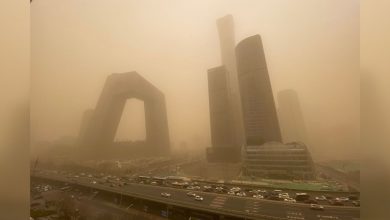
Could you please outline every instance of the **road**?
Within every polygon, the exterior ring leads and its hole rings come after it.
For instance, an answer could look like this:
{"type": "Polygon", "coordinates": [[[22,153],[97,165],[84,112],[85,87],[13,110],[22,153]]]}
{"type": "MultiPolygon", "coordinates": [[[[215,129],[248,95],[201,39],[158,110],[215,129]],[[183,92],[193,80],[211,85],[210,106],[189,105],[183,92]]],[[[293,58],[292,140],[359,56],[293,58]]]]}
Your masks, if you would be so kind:
{"type": "MultiPolygon", "coordinates": [[[[312,220],[355,220],[360,219],[360,208],[354,207],[346,207],[325,206],[325,211],[311,210],[308,204],[294,203],[290,203],[245,197],[229,196],[224,194],[220,194],[203,192],[195,192],[200,195],[205,199],[202,201],[197,201],[185,194],[190,190],[141,184],[131,183],[122,187],[112,187],[100,184],[91,184],[91,178],[83,178],[79,177],[74,183],[92,188],[114,192],[129,196],[141,198],[163,203],[205,211],[235,216],[245,217],[252,219],[279,219],[312,220]],[[167,192],[173,195],[169,198],[165,198],[161,196],[161,192],[167,192]]],[[[57,180],[57,181],[72,182],[68,178],[58,175],[52,174],[48,175],[42,174],[36,174],[38,177],[57,180]]]]}

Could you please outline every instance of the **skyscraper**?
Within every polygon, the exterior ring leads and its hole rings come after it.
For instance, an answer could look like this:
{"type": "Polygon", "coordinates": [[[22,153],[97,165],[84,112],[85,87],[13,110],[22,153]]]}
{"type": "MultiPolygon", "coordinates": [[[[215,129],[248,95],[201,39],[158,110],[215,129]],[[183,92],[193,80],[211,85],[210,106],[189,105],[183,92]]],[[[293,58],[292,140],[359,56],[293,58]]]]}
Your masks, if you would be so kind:
{"type": "Polygon", "coordinates": [[[236,53],[238,76],[239,85],[242,105],[243,119],[246,145],[260,145],[266,142],[273,141],[281,142],[282,141],[276,109],[266,62],[262,42],[260,35],[254,35],[243,40],[236,46],[236,53]]]}
{"type": "Polygon", "coordinates": [[[244,142],[240,100],[237,75],[235,53],[235,42],[233,18],[230,14],[217,20],[217,26],[219,34],[221,54],[221,59],[222,65],[208,70],[209,93],[210,111],[210,119],[211,131],[212,147],[207,149],[207,157],[209,162],[236,162],[240,160],[240,149],[244,142]]]}
{"type": "Polygon", "coordinates": [[[235,143],[236,139],[233,121],[231,103],[227,78],[228,78],[226,68],[223,66],[219,66],[208,70],[208,80],[209,98],[210,120],[212,147],[207,149],[207,158],[209,162],[236,162],[240,160],[239,154],[240,150],[235,143]]]}
{"type": "MultiPolygon", "coordinates": [[[[123,156],[126,152],[122,151],[127,147],[136,149],[134,154],[143,155],[152,155],[156,156],[167,155],[170,153],[170,145],[168,124],[166,106],[164,93],[135,71],[124,73],[115,73],[108,76],[105,83],[99,99],[94,110],[84,117],[85,122],[79,136],[82,154],[94,158],[105,158],[123,156]],[[127,99],[133,98],[144,101],[146,137],[145,141],[139,142],[134,147],[132,142],[122,143],[117,143],[114,139],[125,105],[127,99]]],[[[132,156],[130,152],[128,157],[132,156]]]]}
{"type": "Polygon", "coordinates": [[[244,143],[244,138],[242,113],[241,106],[240,93],[238,83],[237,71],[235,49],[235,38],[234,23],[233,16],[229,14],[217,20],[217,25],[219,36],[220,42],[221,62],[225,67],[227,74],[227,83],[229,95],[230,104],[232,121],[232,125],[234,130],[233,138],[234,144],[236,148],[240,148],[244,143]]]}
{"type": "Polygon", "coordinates": [[[224,66],[220,66],[208,70],[208,80],[209,98],[210,118],[212,146],[219,147],[225,147],[223,148],[233,147],[234,139],[234,131],[232,125],[231,109],[226,106],[230,106],[229,93],[227,85],[227,74],[226,70],[224,66]]]}

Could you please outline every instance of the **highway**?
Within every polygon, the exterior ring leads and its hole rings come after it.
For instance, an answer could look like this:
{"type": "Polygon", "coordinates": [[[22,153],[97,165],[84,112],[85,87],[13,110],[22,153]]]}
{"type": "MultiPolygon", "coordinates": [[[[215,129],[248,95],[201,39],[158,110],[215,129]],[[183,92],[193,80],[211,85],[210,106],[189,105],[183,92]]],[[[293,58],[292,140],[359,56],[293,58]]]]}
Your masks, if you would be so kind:
{"type": "Polygon", "coordinates": [[[360,208],[356,207],[348,207],[324,206],[326,210],[311,210],[308,204],[294,203],[290,203],[245,197],[230,196],[225,194],[219,194],[196,191],[196,195],[200,195],[205,199],[202,201],[197,201],[185,194],[191,190],[189,190],[133,183],[119,187],[112,187],[107,185],[90,183],[94,179],[83,177],[77,178],[77,180],[73,180],[60,175],[38,173],[33,176],[45,179],[76,184],[94,189],[102,190],[158,202],[167,204],[215,213],[223,215],[233,216],[251,219],[282,219],[289,220],[293,219],[298,220],[356,220],[360,219],[360,208]],[[161,196],[162,191],[169,193],[173,196],[166,198],[161,196]]]}

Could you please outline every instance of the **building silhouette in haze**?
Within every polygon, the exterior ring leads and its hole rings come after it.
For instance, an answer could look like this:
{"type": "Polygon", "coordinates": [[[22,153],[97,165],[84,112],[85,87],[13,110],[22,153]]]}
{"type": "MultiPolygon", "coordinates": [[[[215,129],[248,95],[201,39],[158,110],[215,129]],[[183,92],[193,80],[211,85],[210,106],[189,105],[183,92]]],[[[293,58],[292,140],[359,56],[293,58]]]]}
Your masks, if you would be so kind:
{"type": "Polygon", "coordinates": [[[272,141],[282,142],[281,134],[273,95],[264,52],[262,42],[260,35],[254,35],[243,40],[237,45],[236,50],[238,77],[242,105],[245,139],[246,145],[260,145],[272,141]]]}
{"type": "Polygon", "coordinates": [[[232,108],[231,107],[231,99],[229,95],[228,78],[225,66],[220,66],[208,70],[208,81],[209,99],[210,119],[211,137],[212,147],[207,149],[207,157],[209,162],[235,162],[239,161],[240,148],[237,147],[236,142],[235,130],[233,126],[234,125],[232,108]]]}
{"type": "Polygon", "coordinates": [[[236,66],[235,49],[235,38],[233,18],[230,14],[217,20],[217,26],[219,35],[220,43],[221,59],[222,65],[208,70],[209,99],[210,109],[210,120],[212,147],[207,148],[207,158],[209,162],[237,162],[241,160],[240,151],[244,141],[241,109],[236,66]]]}
{"type": "Polygon", "coordinates": [[[94,110],[84,115],[84,121],[80,133],[79,142],[83,156],[94,158],[127,158],[141,156],[158,156],[169,155],[170,151],[170,146],[167,116],[165,98],[164,94],[152,84],[136,72],[129,72],[125,73],[114,73],[107,77],[104,87],[94,110]],[[125,106],[126,100],[134,98],[144,101],[145,117],[146,140],[135,142],[115,142],[114,138],[125,106]]]}

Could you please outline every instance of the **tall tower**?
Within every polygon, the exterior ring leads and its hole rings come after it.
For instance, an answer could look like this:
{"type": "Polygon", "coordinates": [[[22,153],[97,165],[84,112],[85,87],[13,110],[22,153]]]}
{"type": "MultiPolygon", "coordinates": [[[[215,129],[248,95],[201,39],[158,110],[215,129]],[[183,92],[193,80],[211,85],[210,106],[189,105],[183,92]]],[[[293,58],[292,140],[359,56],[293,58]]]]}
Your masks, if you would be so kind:
{"type": "Polygon", "coordinates": [[[217,20],[217,26],[219,35],[220,43],[221,59],[222,63],[225,67],[227,74],[227,84],[230,103],[232,121],[232,125],[234,129],[233,136],[233,143],[236,148],[240,148],[244,143],[244,138],[242,113],[241,106],[240,93],[238,85],[238,80],[236,63],[235,48],[235,36],[233,16],[231,15],[227,15],[217,20]]]}
{"type": "Polygon", "coordinates": [[[222,65],[208,70],[209,100],[212,147],[207,149],[207,158],[209,162],[233,163],[241,160],[240,153],[241,147],[244,143],[240,99],[236,67],[235,48],[235,42],[233,18],[230,14],[217,20],[217,26],[219,34],[221,54],[221,59],[222,65]]]}
{"type": "Polygon", "coordinates": [[[260,35],[254,35],[243,40],[237,45],[236,50],[238,76],[242,105],[244,128],[246,145],[260,145],[266,142],[273,141],[281,142],[282,141],[276,109],[266,62],[262,42],[260,35]]]}
{"type": "Polygon", "coordinates": [[[227,72],[225,66],[220,66],[208,70],[209,105],[210,113],[210,123],[211,131],[212,147],[207,149],[207,158],[209,162],[214,162],[229,163],[238,162],[240,159],[240,148],[237,147],[236,142],[235,130],[234,127],[232,113],[231,102],[227,80],[227,72]]]}

